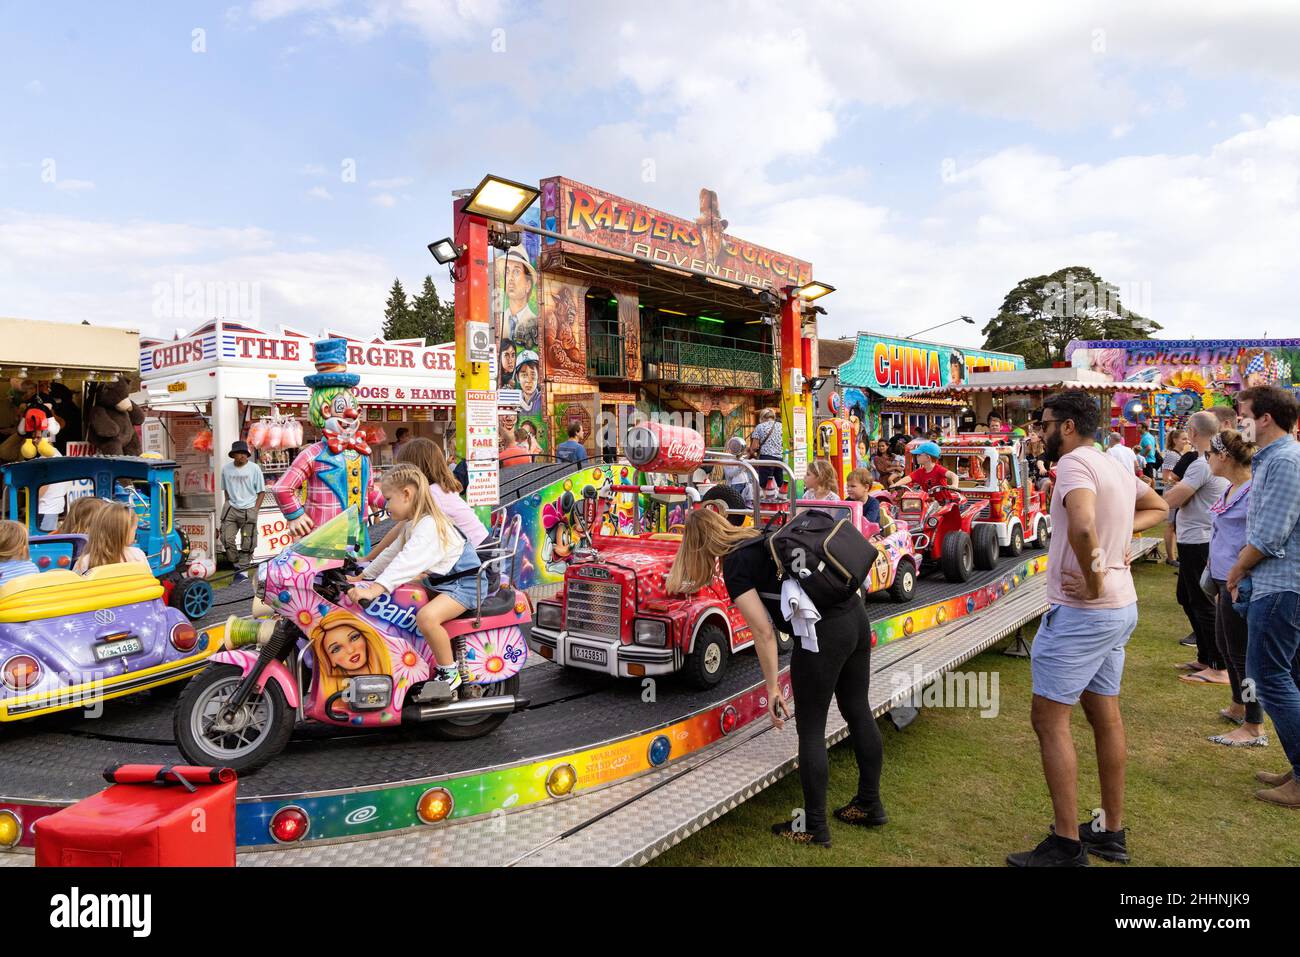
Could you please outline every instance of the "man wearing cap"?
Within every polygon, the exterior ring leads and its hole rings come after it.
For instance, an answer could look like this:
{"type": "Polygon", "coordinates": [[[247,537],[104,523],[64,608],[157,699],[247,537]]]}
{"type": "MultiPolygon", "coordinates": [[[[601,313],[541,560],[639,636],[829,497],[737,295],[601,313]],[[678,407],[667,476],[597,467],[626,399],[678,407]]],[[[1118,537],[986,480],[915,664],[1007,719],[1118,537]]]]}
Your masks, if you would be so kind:
{"type": "Polygon", "coordinates": [[[537,319],[529,304],[536,282],[536,274],[524,250],[507,253],[504,269],[505,304],[503,310],[503,321],[502,338],[511,340],[520,348],[536,349],[538,344],[537,319]]]}
{"type": "Polygon", "coordinates": [[[259,465],[251,461],[251,450],[243,440],[234,442],[228,454],[231,461],[222,466],[221,482],[225,503],[221,524],[221,536],[227,558],[236,571],[234,582],[246,580],[246,573],[257,539],[257,519],[262,497],[266,488],[262,471],[259,465]]]}
{"type": "Polygon", "coordinates": [[[918,468],[896,481],[892,487],[898,487],[904,485],[915,485],[927,492],[939,486],[957,487],[958,479],[956,474],[942,466],[938,461],[941,454],[940,448],[935,442],[925,441],[916,446],[913,452],[918,468]]]}

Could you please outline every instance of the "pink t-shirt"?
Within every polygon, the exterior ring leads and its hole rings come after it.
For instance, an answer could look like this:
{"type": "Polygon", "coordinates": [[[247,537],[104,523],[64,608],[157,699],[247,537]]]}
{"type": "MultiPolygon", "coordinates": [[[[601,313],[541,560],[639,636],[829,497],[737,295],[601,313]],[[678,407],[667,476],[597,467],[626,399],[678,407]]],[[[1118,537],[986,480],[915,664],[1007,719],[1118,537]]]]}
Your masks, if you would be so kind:
{"type": "Polygon", "coordinates": [[[431,491],[433,499],[464,535],[472,547],[477,548],[488,536],[488,531],[475,512],[460,496],[446,491],[440,485],[432,484],[431,491]]]}
{"type": "Polygon", "coordinates": [[[1087,444],[1063,456],[1056,465],[1056,477],[1051,502],[1052,537],[1049,549],[1047,576],[1047,596],[1049,603],[1081,608],[1119,608],[1135,603],[1137,598],[1130,571],[1125,562],[1125,554],[1131,544],[1136,500],[1146,486],[1114,458],[1087,444]],[[1068,517],[1065,502],[1067,494],[1075,489],[1089,489],[1096,495],[1095,520],[1099,543],[1107,569],[1102,595],[1094,601],[1072,599],[1065,595],[1060,586],[1064,573],[1080,574],[1080,567],[1068,540],[1068,517]]]}

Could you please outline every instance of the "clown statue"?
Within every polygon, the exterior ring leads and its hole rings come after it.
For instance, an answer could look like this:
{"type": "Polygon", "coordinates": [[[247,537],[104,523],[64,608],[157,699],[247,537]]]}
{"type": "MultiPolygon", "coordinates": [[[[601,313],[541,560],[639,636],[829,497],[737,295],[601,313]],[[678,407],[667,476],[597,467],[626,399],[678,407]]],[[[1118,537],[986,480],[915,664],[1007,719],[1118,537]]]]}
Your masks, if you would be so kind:
{"type": "Polygon", "coordinates": [[[314,359],[317,372],[304,377],[304,383],[312,390],[309,407],[310,421],[322,431],[322,439],[303,448],[287,471],[273,487],[273,493],[293,535],[298,538],[350,507],[357,507],[363,524],[363,552],[369,549],[369,537],[365,525],[368,515],[382,508],[383,499],[377,486],[371,484],[370,450],[359,430],[361,423],[358,404],[352,390],[361,377],[346,371],[347,341],[340,338],[314,342],[314,359]],[[305,488],[305,501],[300,491],[305,488]]]}

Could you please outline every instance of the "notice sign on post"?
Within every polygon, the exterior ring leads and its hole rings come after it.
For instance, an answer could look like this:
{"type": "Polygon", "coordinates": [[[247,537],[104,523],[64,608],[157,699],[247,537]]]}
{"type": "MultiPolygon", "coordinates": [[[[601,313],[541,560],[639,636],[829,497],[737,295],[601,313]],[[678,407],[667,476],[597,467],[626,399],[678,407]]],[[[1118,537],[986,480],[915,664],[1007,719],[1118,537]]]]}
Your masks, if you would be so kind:
{"type": "Polygon", "coordinates": [[[496,506],[499,500],[499,474],[498,463],[494,461],[489,463],[470,464],[468,468],[468,486],[466,492],[466,503],[471,506],[496,506]]]}
{"type": "Polygon", "coordinates": [[[802,480],[806,477],[808,460],[807,443],[807,422],[804,408],[796,405],[792,410],[792,470],[796,479],[802,480]]]}
{"type": "Polygon", "coordinates": [[[469,390],[466,394],[466,450],[468,486],[466,490],[466,503],[472,506],[495,506],[499,499],[499,465],[497,393],[491,390],[469,390]]]}
{"type": "Polygon", "coordinates": [[[495,392],[470,390],[466,395],[466,458],[470,467],[491,462],[495,468],[499,458],[498,439],[498,420],[497,397],[495,392]]]}

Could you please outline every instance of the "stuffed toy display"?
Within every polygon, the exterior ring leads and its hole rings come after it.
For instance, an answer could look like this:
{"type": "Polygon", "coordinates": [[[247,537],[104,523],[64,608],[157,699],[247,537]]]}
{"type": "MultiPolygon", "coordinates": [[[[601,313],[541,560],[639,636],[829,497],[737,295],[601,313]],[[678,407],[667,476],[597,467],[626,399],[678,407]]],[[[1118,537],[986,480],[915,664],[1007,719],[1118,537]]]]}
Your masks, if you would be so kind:
{"type": "Polygon", "coordinates": [[[39,408],[31,408],[26,413],[18,428],[19,433],[25,437],[20,448],[21,458],[25,460],[41,457],[53,457],[59,454],[51,440],[59,433],[59,423],[55,418],[48,416],[44,410],[39,408]]]}
{"type": "Polygon", "coordinates": [[[144,412],[130,399],[131,387],[128,382],[120,380],[101,384],[86,418],[87,439],[101,455],[138,455],[142,448],[135,428],[144,422],[144,412]]]}

